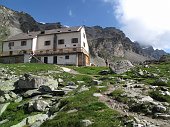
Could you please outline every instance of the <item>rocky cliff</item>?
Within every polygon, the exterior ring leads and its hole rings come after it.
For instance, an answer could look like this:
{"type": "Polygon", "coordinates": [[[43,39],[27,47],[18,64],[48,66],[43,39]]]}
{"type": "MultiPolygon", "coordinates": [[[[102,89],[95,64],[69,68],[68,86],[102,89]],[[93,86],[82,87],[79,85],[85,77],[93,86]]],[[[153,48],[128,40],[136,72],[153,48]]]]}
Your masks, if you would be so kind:
{"type": "Polygon", "coordinates": [[[105,59],[114,60],[118,58],[125,58],[130,60],[134,62],[140,62],[150,59],[159,59],[162,55],[166,54],[166,52],[162,50],[157,50],[159,49],[154,50],[152,46],[142,46],[137,42],[133,42],[120,30],[113,27],[111,27],[103,28],[99,26],[95,26],[93,27],[86,27],[87,36],[90,48],[91,54],[94,58],[96,57],[100,57],[105,59]]]}
{"type": "MultiPolygon", "coordinates": [[[[99,26],[96,26],[92,27],[86,27],[87,37],[93,62],[97,64],[103,63],[104,65],[104,60],[107,59],[112,60],[125,58],[133,62],[139,62],[144,61],[148,59],[159,59],[162,55],[167,54],[162,50],[154,50],[152,46],[148,48],[141,46],[137,42],[133,42],[120,30],[113,27],[111,27],[103,28],[99,26]]],[[[40,23],[34,20],[34,18],[30,15],[24,12],[18,12],[10,9],[0,5],[0,42],[8,37],[22,32],[35,31],[39,30],[60,28],[63,27],[60,23],[61,22],[53,23],[45,23],[47,24],[40,23]]]]}

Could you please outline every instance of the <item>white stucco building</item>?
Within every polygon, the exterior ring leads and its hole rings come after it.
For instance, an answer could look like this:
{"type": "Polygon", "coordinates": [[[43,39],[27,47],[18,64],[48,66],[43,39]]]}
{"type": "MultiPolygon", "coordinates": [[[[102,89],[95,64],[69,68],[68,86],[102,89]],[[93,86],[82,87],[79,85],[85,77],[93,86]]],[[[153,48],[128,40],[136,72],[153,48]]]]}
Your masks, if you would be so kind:
{"type": "Polygon", "coordinates": [[[4,63],[11,63],[28,62],[29,55],[33,53],[33,57],[32,61],[37,62],[49,63],[53,64],[70,65],[85,66],[90,64],[89,49],[86,36],[85,30],[86,29],[82,26],[78,27],[73,27],[57,29],[41,31],[36,32],[24,33],[14,36],[3,42],[3,51],[2,55],[1,60],[4,63]]]}

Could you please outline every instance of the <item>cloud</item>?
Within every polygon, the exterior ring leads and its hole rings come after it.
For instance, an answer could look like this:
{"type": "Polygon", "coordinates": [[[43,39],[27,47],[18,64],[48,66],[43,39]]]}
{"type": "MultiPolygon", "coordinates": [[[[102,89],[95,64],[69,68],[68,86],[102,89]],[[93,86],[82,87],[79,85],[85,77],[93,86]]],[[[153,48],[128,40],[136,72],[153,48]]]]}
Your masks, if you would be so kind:
{"type": "Polygon", "coordinates": [[[72,10],[70,9],[68,13],[69,16],[73,16],[72,10]]]}
{"type": "Polygon", "coordinates": [[[170,49],[170,6],[170,0],[102,0],[103,2],[108,3],[113,5],[114,14],[115,14],[117,21],[121,24],[121,28],[130,39],[141,42],[141,43],[145,44],[149,44],[155,47],[155,48],[164,49],[170,49]]]}

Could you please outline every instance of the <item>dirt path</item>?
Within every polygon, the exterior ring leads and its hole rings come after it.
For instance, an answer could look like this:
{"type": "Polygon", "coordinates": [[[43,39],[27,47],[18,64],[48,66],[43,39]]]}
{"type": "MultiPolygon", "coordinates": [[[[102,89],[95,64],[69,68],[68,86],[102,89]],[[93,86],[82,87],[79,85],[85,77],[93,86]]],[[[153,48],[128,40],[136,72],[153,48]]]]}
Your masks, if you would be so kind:
{"type": "MultiPolygon", "coordinates": [[[[107,94],[108,93],[112,92],[115,88],[113,86],[109,86],[108,90],[102,94],[104,96],[99,97],[99,100],[104,103],[110,108],[115,110],[121,113],[121,114],[125,116],[125,115],[132,116],[140,120],[142,124],[143,123],[149,123],[156,126],[161,127],[170,127],[170,121],[166,120],[158,119],[153,119],[150,117],[145,116],[141,114],[138,114],[133,112],[129,112],[126,107],[128,107],[125,104],[118,102],[108,97],[107,94]]],[[[146,125],[143,127],[151,127],[147,125],[146,125]]]]}

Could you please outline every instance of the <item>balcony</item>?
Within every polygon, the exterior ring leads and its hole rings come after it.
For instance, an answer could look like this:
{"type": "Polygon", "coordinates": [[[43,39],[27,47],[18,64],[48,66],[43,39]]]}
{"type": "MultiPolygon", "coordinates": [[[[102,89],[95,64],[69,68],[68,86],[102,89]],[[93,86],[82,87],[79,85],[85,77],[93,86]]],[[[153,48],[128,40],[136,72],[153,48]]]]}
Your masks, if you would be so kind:
{"type": "Polygon", "coordinates": [[[52,50],[54,49],[46,50],[37,50],[35,51],[35,55],[60,55],[64,54],[79,53],[83,53],[89,55],[87,51],[83,48],[64,48],[62,49],[58,49],[52,50]]]}

